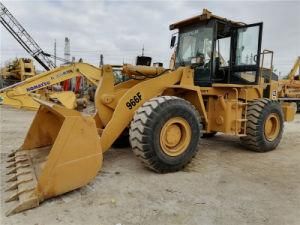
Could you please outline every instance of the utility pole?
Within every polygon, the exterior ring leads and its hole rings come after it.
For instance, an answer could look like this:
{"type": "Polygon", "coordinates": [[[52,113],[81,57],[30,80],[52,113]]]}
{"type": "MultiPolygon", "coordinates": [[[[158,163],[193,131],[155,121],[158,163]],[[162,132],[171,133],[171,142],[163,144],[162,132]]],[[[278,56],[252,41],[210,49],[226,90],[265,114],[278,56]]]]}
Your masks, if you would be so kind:
{"type": "Polygon", "coordinates": [[[56,68],[56,61],[57,51],[56,47],[57,49],[56,44],[56,38],[54,41],[54,65],[56,68]]]}
{"type": "Polygon", "coordinates": [[[142,52],[142,56],[144,56],[144,46],[143,44],[142,52]]]}
{"type": "Polygon", "coordinates": [[[100,56],[99,67],[103,66],[104,64],[103,58],[103,54],[100,54],[100,56]]]}

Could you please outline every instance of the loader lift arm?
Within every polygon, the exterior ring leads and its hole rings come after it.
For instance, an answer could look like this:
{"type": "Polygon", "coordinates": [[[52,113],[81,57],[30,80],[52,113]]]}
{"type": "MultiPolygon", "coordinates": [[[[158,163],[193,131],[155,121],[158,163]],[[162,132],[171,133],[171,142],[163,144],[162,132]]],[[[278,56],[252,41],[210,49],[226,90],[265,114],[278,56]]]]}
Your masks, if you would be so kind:
{"type": "Polygon", "coordinates": [[[41,89],[46,88],[53,85],[77,76],[81,75],[88,79],[92,84],[97,85],[100,79],[101,75],[101,71],[100,69],[89,64],[83,63],[77,63],[69,65],[58,67],[58,68],[45,72],[15,84],[7,87],[0,90],[0,104],[13,106],[18,108],[22,107],[30,109],[36,109],[39,107],[39,103],[34,100],[31,95],[35,92],[41,89]]]}

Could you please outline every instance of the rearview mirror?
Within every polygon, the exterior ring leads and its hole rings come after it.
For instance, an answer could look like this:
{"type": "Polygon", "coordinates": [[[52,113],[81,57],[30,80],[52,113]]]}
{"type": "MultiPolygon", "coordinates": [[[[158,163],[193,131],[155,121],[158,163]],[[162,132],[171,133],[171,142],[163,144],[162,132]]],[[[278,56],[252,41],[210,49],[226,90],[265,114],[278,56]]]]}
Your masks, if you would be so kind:
{"type": "Polygon", "coordinates": [[[175,45],[176,41],[176,37],[174,34],[171,39],[170,48],[173,48],[175,45]]]}

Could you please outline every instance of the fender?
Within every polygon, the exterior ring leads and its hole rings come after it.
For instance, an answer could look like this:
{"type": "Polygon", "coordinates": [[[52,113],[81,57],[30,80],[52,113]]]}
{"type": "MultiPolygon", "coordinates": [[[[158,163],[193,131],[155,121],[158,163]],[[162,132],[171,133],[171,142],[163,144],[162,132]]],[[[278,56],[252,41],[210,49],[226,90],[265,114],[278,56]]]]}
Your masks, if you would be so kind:
{"type": "MultiPolygon", "coordinates": [[[[154,97],[161,95],[167,88],[180,82],[183,73],[186,68],[180,68],[175,71],[167,72],[159,77],[144,80],[127,90],[124,94],[118,101],[118,103],[113,111],[111,118],[105,127],[100,138],[102,150],[104,152],[109,149],[112,144],[129,124],[133,117],[135,113],[142,105],[144,103],[154,97]]],[[[97,105],[96,106],[99,113],[98,115],[100,119],[104,118],[102,108],[108,107],[101,103],[101,98],[103,98],[100,93],[105,94],[102,86],[112,81],[106,80],[103,76],[103,84],[98,86],[98,90],[96,92],[96,99],[97,105]]],[[[106,87],[108,90],[112,91],[113,89],[106,87]]]]}

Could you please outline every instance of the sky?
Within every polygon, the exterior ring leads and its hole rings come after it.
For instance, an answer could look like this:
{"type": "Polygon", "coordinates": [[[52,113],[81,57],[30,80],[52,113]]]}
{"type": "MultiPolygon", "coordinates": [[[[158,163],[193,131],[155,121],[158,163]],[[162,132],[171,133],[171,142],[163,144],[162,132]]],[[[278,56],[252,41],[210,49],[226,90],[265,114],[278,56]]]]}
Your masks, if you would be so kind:
{"type": "MultiPolygon", "coordinates": [[[[173,23],[202,13],[202,9],[206,8],[215,14],[233,20],[248,23],[264,22],[262,49],[274,50],[274,66],[283,76],[289,72],[297,56],[300,56],[300,1],[216,1],[201,1],[157,0],[147,1],[141,0],[103,1],[90,0],[86,1],[30,0],[3,0],[1,1],[41,47],[46,52],[53,54],[54,48],[54,39],[57,43],[57,55],[63,58],[64,38],[69,36],[71,44],[71,55],[78,59],[82,57],[84,61],[99,66],[100,53],[104,55],[104,63],[111,64],[134,63],[136,56],[141,54],[144,45],[145,55],[153,57],[153,62],[162,62],[168,67],[170,57],[173,50],[169,48],[171,35],[175,32],[169,30],[169,25],[173,23]]],[[[0,60],[1,66],[10,59],[17,57],[30,57],[15,40],[0,24],[0,60]]]]}

